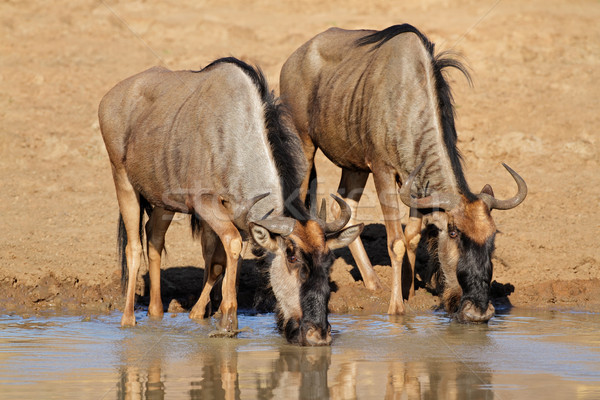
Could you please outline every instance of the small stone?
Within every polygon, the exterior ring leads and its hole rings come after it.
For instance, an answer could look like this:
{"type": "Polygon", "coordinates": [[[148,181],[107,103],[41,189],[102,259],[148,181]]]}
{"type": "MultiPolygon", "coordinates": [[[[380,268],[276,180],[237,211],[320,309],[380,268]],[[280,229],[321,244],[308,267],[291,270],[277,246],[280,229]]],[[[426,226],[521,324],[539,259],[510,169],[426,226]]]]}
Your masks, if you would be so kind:
{"type": "Polygon", "coordinates": [[[172,313],[180,313],[185,312],[185,310],[181,304],[178,299],[173,299],[169,304],[167,312],[172,313]]]}
{"type": "Polygon", "coordinates": [[[243,327],[245,328],[228,331],[224,331],[218,330],[212,331],[209,333],[209,337],[214,338],[231,338],[235,337],[241,332],[246,332],[253,331],[248,327],[243,327]]]}

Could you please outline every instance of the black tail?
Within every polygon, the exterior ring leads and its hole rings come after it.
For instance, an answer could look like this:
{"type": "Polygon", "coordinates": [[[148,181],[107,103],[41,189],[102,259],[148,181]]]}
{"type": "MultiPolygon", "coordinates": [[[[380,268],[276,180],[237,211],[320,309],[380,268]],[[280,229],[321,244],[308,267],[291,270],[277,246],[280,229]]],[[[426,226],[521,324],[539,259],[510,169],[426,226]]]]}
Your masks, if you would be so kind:
{"type": "MultiPolygon", "coordinates": [[[[121,266],[121,288],[123,293],[125,293],[128,283],[128,270],[126,252],[126,248],[128,241],[127,234],[121,213],[119,213],[118,230],[118,237],[117,241],[118,249],[118,255],[121,266]]],[[[152,210],[152,208],[149,202],[142,196],[140,196],[140,212],[139,235],[142,245],[145,245],[145,231],[143,228],[143,217],[145,212],[150,217],[152,210]]]]}
{"type": "Polygon", "coordinates": [[[197,239],[200,235],[202,230],[202,227],[201,222],[197,214],[193,213],[191,215],[191,229],[193,238],[197,239]]]}
{"type": "Polygon", "coordinates": [[[128,270],[126,256],[127,235],[122,215],[123,214],[119,213],[118,228],[118,238],[117,242],[118,248],[118,256],[120,261],[121,269],[121,289],[123,293],[125,293],[128,281],[128,270]]]}

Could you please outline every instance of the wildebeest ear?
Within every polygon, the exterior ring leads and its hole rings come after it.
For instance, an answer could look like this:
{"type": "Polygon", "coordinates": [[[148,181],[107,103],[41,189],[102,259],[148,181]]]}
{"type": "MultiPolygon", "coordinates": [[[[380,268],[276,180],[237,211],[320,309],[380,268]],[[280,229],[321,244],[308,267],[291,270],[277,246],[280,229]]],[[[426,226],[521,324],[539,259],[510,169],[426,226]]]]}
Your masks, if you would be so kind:
{"type": "Polygon", "coordinates": [[[278,247],[277,238],[272,236],[269,230],[257,224],[250,222],[249,227],[250,233],[255,243],[261,247],[271,252],[275,252],[278,247]]]}
{"type": "Polygon", "coordinates": [[[348,245],[358,237],[364,228],[364,224],[360,224],[351,226],[334,233],[327,235],[327,244],[330,250],[334,250],[348,246],[348,245]]]}
{"type": "Polygon", "coordinates": [[[482,188],[481,193],[489,194],[487,195],[494,197],[494,193],[492,187],[488,184],[487,184],[482,188]]]}

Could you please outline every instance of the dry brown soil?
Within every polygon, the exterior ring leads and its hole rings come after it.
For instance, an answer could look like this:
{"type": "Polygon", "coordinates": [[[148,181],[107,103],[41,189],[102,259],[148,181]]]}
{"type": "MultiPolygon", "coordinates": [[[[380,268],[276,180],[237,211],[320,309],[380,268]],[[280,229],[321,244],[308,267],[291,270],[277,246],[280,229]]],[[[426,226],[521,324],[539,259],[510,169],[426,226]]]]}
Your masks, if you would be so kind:
{"type": "MultiPolygon", "coordinates": [[[[513,196],[515,184],[499,163],[506,162],[523,175],[531,189],[525,202],[514,210],[493,212],[499,230],[494,275],[496,293],[514,306],[567,308],[600,312],[600,253],[598,249],[600,184],[599,169],[600,7],[597,1],[389,1],[346,0],[342,1],[140,1],[96,0],[39,2],[26,0],[0,1],[0,308],[34,310],[52,307],[97,310],[120,308],[119,273],[116,260],[116,224],[118,211],[109,164],[98,127],[97,106],[102,96],[118,81],[158,63],[173,69],[198,69],[217,57],[232,55],[260,65],[276,92],[279,71],[286,58],[307,39],[331,26],[380,29],[405,21],[418,27],[436,43],[438,50],[452,49],[463,53],[475,79],[473,88],[457,73],[450,73],[458,112],[457,125],[468,179],[474,190],[490,182],[498,197],[513,196]]],[[[168,257],[164,264],[163,281],[165,299],[179,299],[171,304],[171,311],[186,305],[196,296],[202,278],[200,245],[190,238],[187,218],[180,216],[167,235],[168,257]]],[[[365,290],[348,252],[341,252],[332,274],[338,288],[330,305],[334,311],[359,310],[385,312],[390,288],[374,293],[365,290]]],[[[368,225],[363,237],[378,272],[387,285],[391,276],[382,221],[371,181],[357,216],[368,225]]],[[[321,155],[318,162],[321,195],[335,191],[340,171],[321,155]]],[[[242,275],[241,305],[251,304],[253,282],[257,279],[251,262],[246,261],[242,275]]],[[[421,288],[412,302],[413,308],[430,307],[437,300],[421,288]]]]}

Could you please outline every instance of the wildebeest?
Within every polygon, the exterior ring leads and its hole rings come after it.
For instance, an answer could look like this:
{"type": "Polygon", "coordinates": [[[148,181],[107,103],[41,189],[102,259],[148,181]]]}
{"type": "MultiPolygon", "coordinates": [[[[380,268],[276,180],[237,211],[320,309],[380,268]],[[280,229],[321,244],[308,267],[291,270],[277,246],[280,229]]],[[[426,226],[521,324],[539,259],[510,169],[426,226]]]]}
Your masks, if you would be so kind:
{"type": "Polygon", "coordinates": [[[204,318],[213,285],[224,271],[218,328],[231,332],[237,330],[237,309],[236,286],[238,264],[243,248],[243,238],[250,235],[254,246],[262,250],[269,266],[270,284],[277,301],[279,324],[289,342],[312,345],[329,344],[331,339],[327,315],[329,295],[329,270],[333,260],[332,250],[346,245],[359,235],[363,226],[358,225],[343,229],[350,217],[348,205],[337,199],[345,214],[329,223],[309,215],[297,195],[306,166],[299,139],[287,126],[283,110],[269,89],[261,71],[235,58],[223,58],[215,61],[200,71],[173,71],[160,67],[154,67],[120,82],[104,96],[99,107],[100,126],[111,164],[120,212],[119,237],[125,256],[122,260],[123,277],[128,269],[126,300],[121,326],[135,325],[134,306],[135,284],[142,253],[141,235],[144,210],[149,215],[146,230],[150,283],[149,315],[155,317],[164,315],[160,292],[160,265],[165,235],[175,212],[192,214],[192,230],[201,236],[205,266],[203,291],[190,313],[190,318],[204,318]]]}
{"type": "MultiPolygon", "coordinates": [[[[368,177],[372,173],[385,220],[388,250],[393,268],[393,285],[388,314],[404,313],[403,297],[411,297],[414,292],[415,251],[420,240],[423,215],[427,217],[426,222],[432,256],[442,276],[444,304],[449,312],[456,312],[459,319],[470,321],[488,321],[495,311],[490,301],[491,257],[494,247],[496,228],[490,213],[492,209],[510,209],[522,202],[527,194],[526,183],[512,170],[504,165],[518,184],[518,195],[508,200],[496,200],[488,184],[479,194],[472,193],[464,176],[461,157],[457,148],[452,95],[443,73],[446,68],[455,67],[469,77],[463,65],[445,53],[434,55],[434,44],[412,25],[404,24],[390,27],[381,31],[330,29],[311,39],[292,54],[282,68],[280,80],[282,101],[289,108],[309,163],[313,164],[315,150],[319,147],[331,161],[343,169],[338,192],[352,207],[352,221],[356,218],[357,205],[368,177]],[[406,296],[403,296],[402,267],[405,254],[411,271],[406,296]],[[399,198],[412,209],[407,226],[402,230],[399,198]],[[397,186],[401,186],[399,197],[397,186]]],[[[380,285],[359,238],[349,246],[367,287],[376,290],[380,285]]],[[[301,187],[306,194],[311,174],[307,174],[301,187]]]]}

